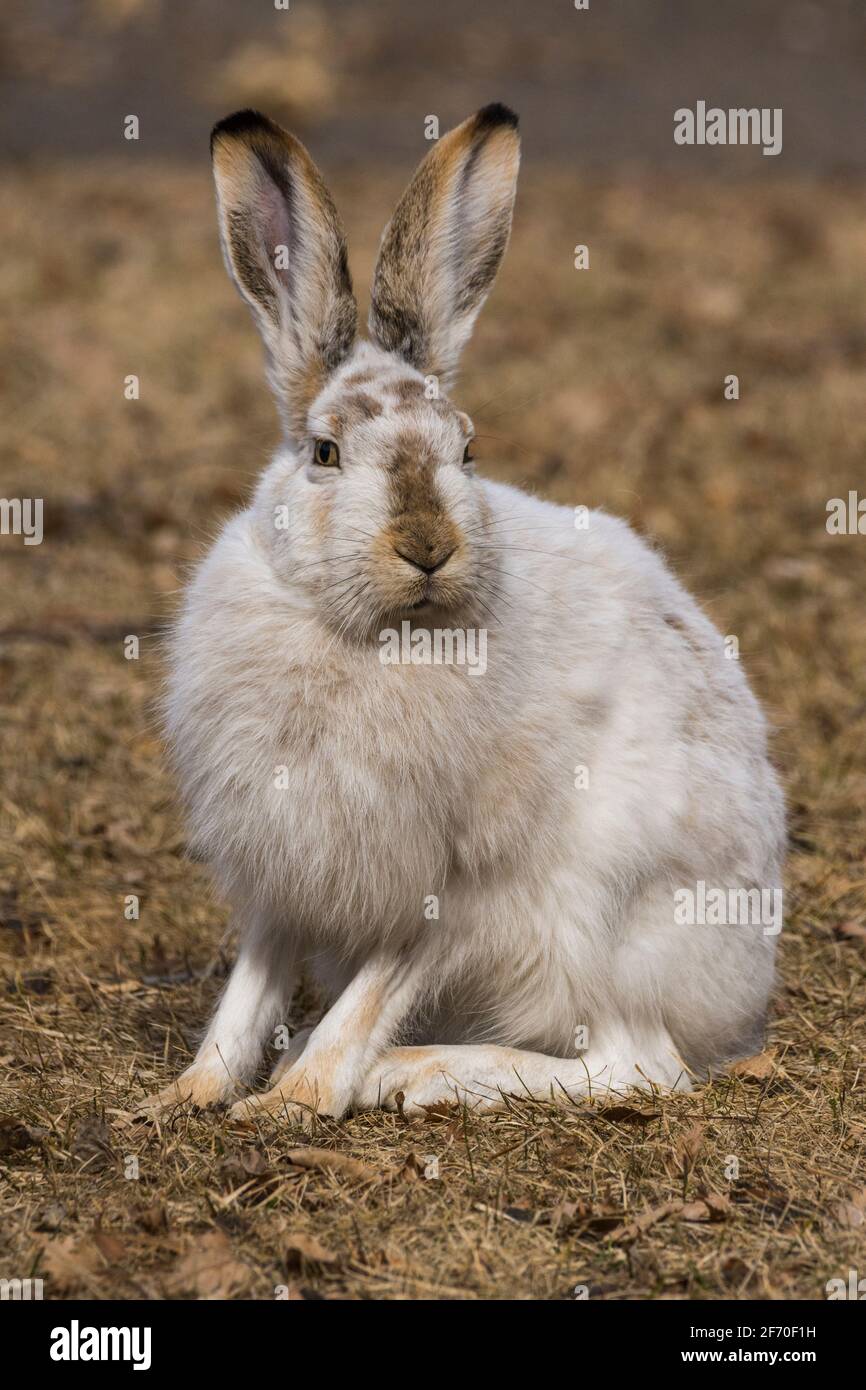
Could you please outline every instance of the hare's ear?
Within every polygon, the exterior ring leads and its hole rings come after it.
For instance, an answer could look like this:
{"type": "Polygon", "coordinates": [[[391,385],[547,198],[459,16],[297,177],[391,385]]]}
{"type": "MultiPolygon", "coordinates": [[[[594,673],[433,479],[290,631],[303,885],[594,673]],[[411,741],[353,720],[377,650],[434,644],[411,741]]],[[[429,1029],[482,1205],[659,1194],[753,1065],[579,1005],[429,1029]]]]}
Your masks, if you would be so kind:
{"type": "Polygon", "coordinates": [[[264,116],[250,110],[227,117],[213,129],[211,146],[222,248],[229,272],[254,313],[267,349],[269,376],[289,432],[297,437],[305,427],[307,409],[329,374],[349,352],[356,334],[357,313],[348,266],[345,238],[334,204],[319,172],[302,143],[264,116]]]}
{"type": "Polygon", "coordinates": [[[497,103],[484,108],[440,139],[420,165],[384,231],[374,278],[369,325],[372,337],[383,347],[398,354],[422,372],[438,375],[447,385],[498,270],[510,233],[520,153],[516,114],[497,103]]]}

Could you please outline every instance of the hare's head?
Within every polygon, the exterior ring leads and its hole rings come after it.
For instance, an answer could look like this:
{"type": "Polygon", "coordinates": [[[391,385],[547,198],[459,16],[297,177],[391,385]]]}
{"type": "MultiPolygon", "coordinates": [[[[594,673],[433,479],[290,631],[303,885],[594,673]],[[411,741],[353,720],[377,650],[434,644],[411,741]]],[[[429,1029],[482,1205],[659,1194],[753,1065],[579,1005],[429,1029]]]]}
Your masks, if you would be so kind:
{"type": "Polygon", "coordinates": [[[517,117],[496,104],[483,109],[435,143],[420,165],[383,234],[371,295],[368,342],[356,338],[357,316],[342,226],[320,174],[300,142],[261,114],[243,111],[215,127],[212,146],[222,244],[229,271],[256,318],[267,350],[268,374],[280,408],[288,444],[263,479],[255,503],[259,526],[277,576],[347,631],[370,632],[382,620],[417,611],[484,614],[494,581],[486,506],[471,463],[472,422],[447,399],[461,352],[492,283],[509,238],[519,159],[517,117]]]}

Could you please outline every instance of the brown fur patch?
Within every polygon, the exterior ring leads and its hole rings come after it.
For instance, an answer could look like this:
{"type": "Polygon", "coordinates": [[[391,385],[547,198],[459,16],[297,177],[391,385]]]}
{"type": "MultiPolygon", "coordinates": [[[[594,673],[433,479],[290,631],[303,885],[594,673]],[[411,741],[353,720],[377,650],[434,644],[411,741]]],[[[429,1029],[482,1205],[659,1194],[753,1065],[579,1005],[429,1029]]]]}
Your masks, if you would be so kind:
{"type": "Polygon", "coordinates": [[[366,385],[378,380],[381,376],[381,371],[369,368],[365,368],[348,374],[344,379],[344,385],[348,387],[353,387],[366,385]]]}
{"type": "Polygon", "coordinates": [[[406,377],[388,383],[387,388],[390,395],[398,406],[406,406],[416,404],[423,396],[425,387],[423,381],[415,377],[406,377]]]}
{"type": "Polygon", "coordinates": [[[435,482],[436,457],[424,436],[413,431],[404,430],[397,435],[385,464],[388,476],[393,521],[387,531],[393,546],[405,556],[422,565],[433,565],[458,546],[459,533],[449,515],[435,482]]]}
{"type": "Polygon", "coordinates": [[[349,429],[357,425],[374,419],[381,415],[383,411],[382,403],[368,393],[361,390],[357,390],[341,398],[337,411],[342,429],[349,429]]]}

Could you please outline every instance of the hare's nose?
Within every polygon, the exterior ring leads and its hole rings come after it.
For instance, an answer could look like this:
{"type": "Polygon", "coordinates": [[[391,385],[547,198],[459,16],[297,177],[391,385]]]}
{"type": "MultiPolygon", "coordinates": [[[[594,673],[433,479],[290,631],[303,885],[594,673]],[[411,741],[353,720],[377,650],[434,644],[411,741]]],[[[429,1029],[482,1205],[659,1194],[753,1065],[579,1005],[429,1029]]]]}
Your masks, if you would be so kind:
{"type": "Polygon", "coordinates": [[[423,558],[418,554],[412,555],[394,546],[395,553],[408,564],[429,576],[433,574],[443,567],[452,556],[456,547],[453,547],[446,552],[437,554],[428,550],[424,553],[423,558]]]}

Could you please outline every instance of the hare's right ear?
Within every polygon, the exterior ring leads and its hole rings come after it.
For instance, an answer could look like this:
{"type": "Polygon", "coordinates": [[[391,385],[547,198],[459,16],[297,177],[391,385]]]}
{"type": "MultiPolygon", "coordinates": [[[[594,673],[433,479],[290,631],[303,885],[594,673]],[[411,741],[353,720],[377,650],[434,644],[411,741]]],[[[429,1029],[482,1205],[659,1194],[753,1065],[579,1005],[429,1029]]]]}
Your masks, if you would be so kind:
{"type": "Polygon", "coordinates": [[[256,111],[241,111],[220,122],[212,131],[211,146],[221,239],[226,265],[240,292],[253,311],[266,346],[269,377],[289,433],[297,438],[305,429],[307,410],[328,376],[349,352],[356,335],[357,313],[348,266],[345,237],[330,194],[308,152],[296,138],[256,111]]]}
{"type": "Polygon", "coordinates": [[[436,142],[416,172],[384,232],[373,282],[369,325],[372,337],[380,346],[401,356],[423,373],[439,376],[447,388],[479,311],[491,287],[507,244],[511,225],[520,153],[516,114],[501,104],[486,106],[436,142]]]}

